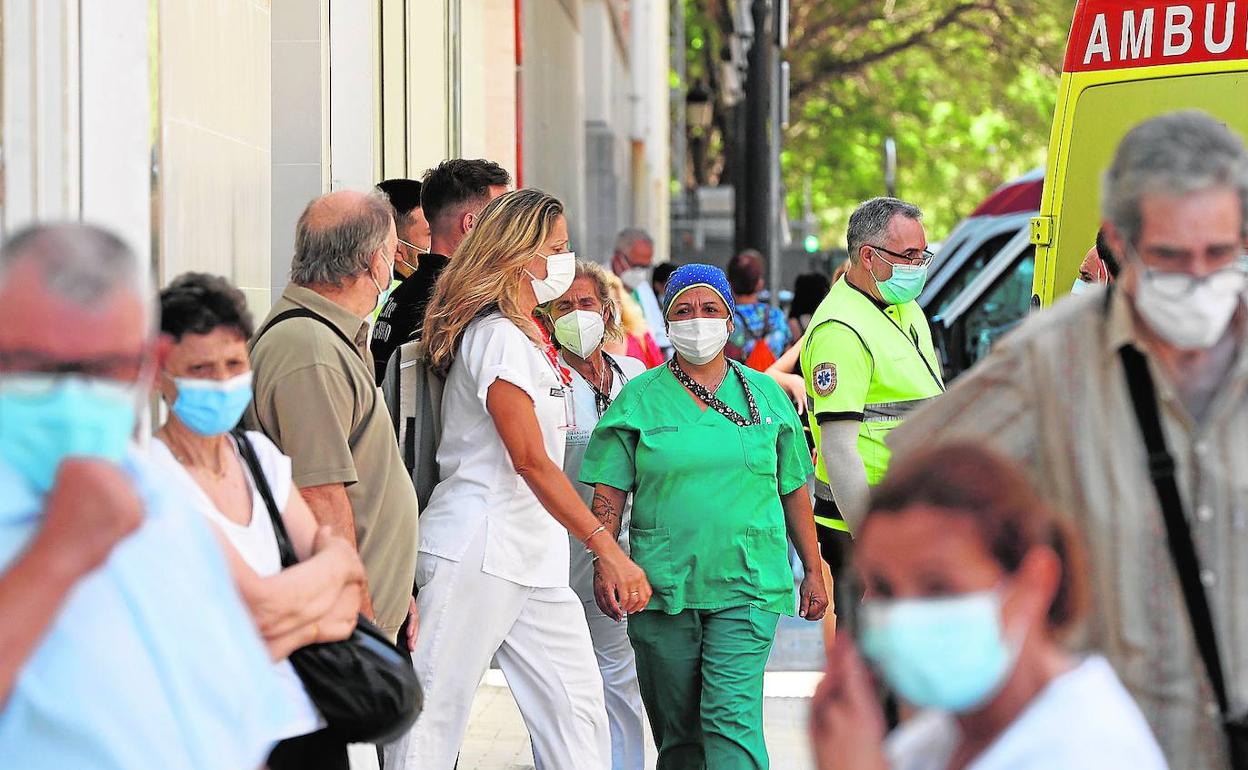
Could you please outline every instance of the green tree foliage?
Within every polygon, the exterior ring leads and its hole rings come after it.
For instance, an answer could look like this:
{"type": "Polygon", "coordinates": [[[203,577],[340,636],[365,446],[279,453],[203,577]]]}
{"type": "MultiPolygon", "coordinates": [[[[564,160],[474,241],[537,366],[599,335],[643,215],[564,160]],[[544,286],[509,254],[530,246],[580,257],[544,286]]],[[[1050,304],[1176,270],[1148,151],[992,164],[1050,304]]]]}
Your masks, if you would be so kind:
{"type": "MultiPolygon", "coordinates": [[[[1069,0],[791,0],[790,45],[786,55],[792,66],[791,124],[785,136],[784,173],[791,214],[799,211],[803,178],[812,178],[814,208],[822,224],[824,247],[841,244],[848,214],[858,201],[885,192],[883,147],[886,137],[895,137],[898,149],[898,194],[919,204],[927,213],[930,238],[941,238],[996,186],[1044,162],[1066,38],[1074,7],[1069,0]]],[[[732,21],[726,0],[686,0],[689,35],[702,37],[701,48],[689,47],[689,80],[713,76],[708,47],[719,49],[732,21]]],[[[721,130],[711,140],[712,156],[731,137],[721,130]]]]}

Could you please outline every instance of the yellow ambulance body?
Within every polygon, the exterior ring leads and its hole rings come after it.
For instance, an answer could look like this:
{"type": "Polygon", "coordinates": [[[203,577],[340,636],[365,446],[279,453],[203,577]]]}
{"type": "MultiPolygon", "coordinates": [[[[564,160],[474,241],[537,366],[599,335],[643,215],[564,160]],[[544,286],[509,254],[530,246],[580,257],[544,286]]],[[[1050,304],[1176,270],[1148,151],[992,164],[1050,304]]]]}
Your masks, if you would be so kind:
{"type": "Polygon", "coordinates": [[[1174,110],[1192,108],[1208,111],[1248,138],[1248,0],[1155,0],[1078,0],[1068,44],[1049,147],[1040,214],[1032,220],[1032,242],[1037,245],[1032,304],[1047,305],[1070,291],[1085,253],[1092,246],[1100,221],[1101,177],[1124,133],[1145,119],[1174,110]]]}

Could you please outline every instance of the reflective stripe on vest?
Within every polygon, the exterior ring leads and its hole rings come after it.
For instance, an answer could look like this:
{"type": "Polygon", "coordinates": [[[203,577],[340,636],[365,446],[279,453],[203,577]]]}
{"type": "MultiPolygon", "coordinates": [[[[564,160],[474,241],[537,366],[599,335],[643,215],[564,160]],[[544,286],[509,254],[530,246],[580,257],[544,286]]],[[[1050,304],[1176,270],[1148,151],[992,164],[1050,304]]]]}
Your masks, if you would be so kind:
{"type": "Polygon", "coordinates": [[[864,409],[864,422],[882,422],[902,419],[915,410],[922,406],[935,400],[937,396],[906,401],[866,405],[864,409]]]}

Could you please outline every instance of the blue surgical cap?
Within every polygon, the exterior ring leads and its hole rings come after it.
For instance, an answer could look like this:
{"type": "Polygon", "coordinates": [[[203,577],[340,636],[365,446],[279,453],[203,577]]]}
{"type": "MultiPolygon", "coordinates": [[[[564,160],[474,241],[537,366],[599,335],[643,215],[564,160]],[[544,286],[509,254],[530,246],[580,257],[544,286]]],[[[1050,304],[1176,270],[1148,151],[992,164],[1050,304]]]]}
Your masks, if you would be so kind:
{"type": "Polygon", "coordinates": [[[671,306],[682,293],[695,287],[702,286],[713,289],[723,300],[731,316],[735,311],[735,305],[731,288],[724,272],[719,268],[704,264],[688,264],[680,267],[669,277],[662,302],[665,317],[671,306]]]}

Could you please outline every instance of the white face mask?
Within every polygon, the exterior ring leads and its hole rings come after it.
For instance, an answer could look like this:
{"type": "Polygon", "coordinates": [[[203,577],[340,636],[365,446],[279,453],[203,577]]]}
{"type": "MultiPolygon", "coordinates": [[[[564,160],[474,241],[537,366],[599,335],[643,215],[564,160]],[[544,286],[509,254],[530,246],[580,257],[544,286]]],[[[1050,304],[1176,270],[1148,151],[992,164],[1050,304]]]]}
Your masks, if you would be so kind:
{"type": "Polygon", "coordinates": [[[580,358],[585,358],[599,347],[603,338],[605,326],[601,313],[582,310],[577,310],[563,316],[555,321],[554,326],[555,337],[563,348],[580,358]]]}
{"type": "Polygon", "coordinates": [[[1080,295],[1086,292],[1093,285],[1087,281],[1086,281],[1081,278],[1077,278],[1074,283],[1070,292],[1071,295],[1080,295]]]}
{"type": "Polygon", "coordinates": [[[1179,349],[1206,349],[1213,346],[1223,335],[1242,300],[1247,280],[1244,271],[1237,266],[1220,271],[1198,280],[1186,274],[1142,271],[1138,281],[1134,305],[1149,327],[1162,338],[1179,349]]]}
{"type": "Polygon", "coordinates": [[[532,279],[532,285],[538,304],[545,304],[558,298],[564,294],[572,284],[575,276],[575,252],[566,252],[543,257],[547,262],[547,277],[543,279],[538,279],[529,274],[532,279]]]}
{"type": "Polygon", "coordinates": [[[649,275],[649,269],[644,267],[630,267],[619,276],[621,281],[628,290],[632,291],[645,282],[649,275]]]}
{"type": "Polygon", "coordinates": [[[714,359],[725,347],[729,336],[728,327],[728,319],[710,318],[696,318],[687,320],[673,321],[669,323],[668,336],[673,345],[683,358],[695,365],[702,365],[714,359]]]}

